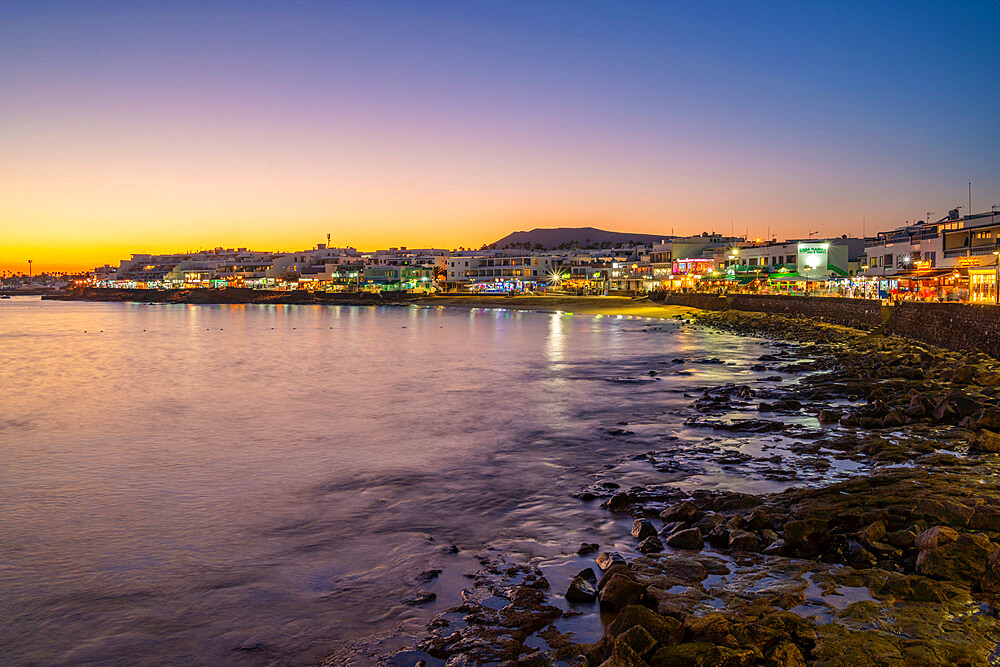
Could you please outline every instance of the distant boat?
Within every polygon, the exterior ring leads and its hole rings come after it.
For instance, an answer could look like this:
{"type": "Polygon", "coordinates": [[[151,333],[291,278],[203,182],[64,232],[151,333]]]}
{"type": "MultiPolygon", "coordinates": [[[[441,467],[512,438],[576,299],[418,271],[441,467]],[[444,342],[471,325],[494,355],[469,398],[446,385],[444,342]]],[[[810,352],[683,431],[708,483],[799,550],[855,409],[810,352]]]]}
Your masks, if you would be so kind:
{"type": "Polygon", "coordinates": [[[8,295],[0,295],[0,299],[9,299],[12,298],[8,295]]]}

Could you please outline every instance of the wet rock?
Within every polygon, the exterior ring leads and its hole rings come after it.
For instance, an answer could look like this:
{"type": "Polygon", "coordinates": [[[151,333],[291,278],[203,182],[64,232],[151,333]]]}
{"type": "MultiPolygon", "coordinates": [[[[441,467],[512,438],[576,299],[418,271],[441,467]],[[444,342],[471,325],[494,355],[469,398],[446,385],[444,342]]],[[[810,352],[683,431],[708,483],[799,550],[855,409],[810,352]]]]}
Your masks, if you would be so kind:
{"type": "Polygon", "coordinates": [[[872,523],[856,533],[860,543],[866,546],[871,546],[886,536],[886,528],[883,522],[880,520],[872,523]]]}
{"type": "Polygon", "coordinates": [[[710,533],[712,529],[726,522],[726,518],[721,514],[712,512],[705,515],[696,523],[696,527],[704,534],[710,533]]]}
{"type": "Polygon", "coordinates": [[[699,550],[703,548],[704,542],[700,531],[696,527],[679,531],[669,536],[666,540],[667,545],[677,549],[686,549],[699,550]]]}
{"type": "Polygon", "coordinates": [[[653,535],[641,541],[637,547],[638,552],[646,554],[659,552],[663,550],[663,544],[657,536],[653,535]]]}
{"type": "Polygon", "coordinates": [[[633,523],[631,531],[631,535],[636,539],[643,540],[658,533],[652,523],[646,519],[636,519],[633,523]]]}
{"type": "Polygon", "coordinates": [[[984,503],[976,506],[974,509],[974,513],[969,522],[969,528],[976,530],[1000,532],[1000,507],[993,504],[984,503]]]}
{"type": "Polygon", "coordinates": [[[729,525],[723,524],[712,529],[706,537],[707,541],[715,547],[723,547],[728,546],[732,529],[729,525]]]}
{"type": "Polygon", "coordinates": [[[404,601],[405,604],[409,606],[419,606],[434,601],[437,597],[435,593],[421,590],[415,592],[404,601]]]}
{"type": "Polygon", "coordinates": [[[617,563],[622,564],[627,564],[624,558],[619,552],[602,552],[596,559],[596,563],[601,570],[608,570],[613,565],[617,563]]]}
{"type": "Polygon", "coordinates": [[[657,642],[648,631],[640,626],[634,626],[618,637],[615,643],[621,642],[629,646],[634,652],[640,656],[645,657],[651,653],[657,642]]]}
{"type": "Polygon", "coordinates": [[[578,572],[576,576],[580,577],[589,582],[596,585],[597,581],[597,577],[595,573],[592,568],[586,568],[578,572]]]}
{"type": "Polygon", "coordinates": [[[665,524],[658,534],[662,537],[665,538],[681,529],[687,525],[687,523],[682,521],[673,521],[665,524]]]}
{"type": "Polygon", "coordinates": [[[966,525],[975,513],[974,509],[958,502],[945,499],[923,498],[917,504],[913,511],[914,516],[918,516],[931,521],[935,521],[944,525],[961,527],[966,525]]]}
{"type": "Polygon", "coordinates": [[[748,649],[734,649],[716,646],[706,642],[687,642],[661,648],[652,657],[650,663],[653,667],[703,667],[714,666],[741,667],[753,665],[755,661],[755,655],[753,651],[748,649]]]}
{"type": "Polygon", "coordinates": [[[631,578],[633,577],[633,573],[631,569],[628,565],[621,563],[615,563],[603,574],[597,584],[598,591],[602,590],[606,583],[616,574],[623,574],[631,578]]]}
{"type": "Polygon", "coordinates": [[[784,641],[768,649],[765,654],[765,664],[768,667],[806,667],[805,659],[801,651],[796,644],[788,641],[784,641]]]}
{"type": "Polygon", "coordinates": [[[701,513],[694,501],[690,500],[686,500],[678,504],[672,505],[661,511],[659,517],[665,523],[677,521],[690,522],[699,517],[701,513]]]}
{"type": "Polygon", "coordinates": [[[953,529],[946,526],[936,526],[923,531],[917,535],[914,541],[916,547],[920,550],[924,550],[935,549],[958,539],[959,533],[953,529]]]}
{"type": "Polygon", "coordinates": [[[729,511],[752,508],[758,506],[761,500],[759,496],[736,492],[726,492],[720,494],[713,498],[712,505],[712,510],[719,512],[729,511]]]}
{"type": "Polygon", "coordinates": [[[755,531],[772,527],[772,521],[768,512],[762,509],[756,509],[750,513],[746,520],[744,527],[746,530],[755,531]]]}
{"type": "Polygon", "coordinates": [[[809,556],[817,554],[822,547],[830,542],[830,534],[827,528],[827,522],[819,519],[789,520],[783,528],[783,537],[785,550],[788,555],[799,556],[809,556]]]}
{"type": "Polygon", "coordinates": [[[969,447],[970,451],[974,451],[990,453],[1000,453],[1000,434],[986,429],[983,429],[969,440],[969,447]]]}
{"type": "Polygon", "coordinates": [[[884,428],[898,428],[906,423],[906,419],[903,413],[894,409],[888,412],[882,419],[880,425],[884,428]]]}
{"type": "Polygon", "coordinates": [[[624,492],[613,495],[607,502],[608,509],[613,512],[619,512],[627,509],[636,502],[636,498],[627,492],[624,492]]]}
{"type": "Polygon", "coordinates": [[[875,567],[878,562],[877,558],[867,549],[859,545],[855,545],[849,552],[848,561],[852,567],[859,569],[863,569],[875,567]]]}
{"type": "Polygon", "coordinates": [[[641,627],[657,642],[661,644],[668,644],[677,643],[683,638],[683,630],[680,622],[676,619],[658,614],[645,606],[633,605],[621,610],[607,629],[607,634],[612,637],[618,637],[634,627],[641,627]]]}
{"type": "Polygon", "coordinates": [[[820,423],[825,424],[831,424],[838,423],[844,414],[840,411],[829,409],[823,409],[818,413],[817,417],[820,423]]]}
{"type": "Polygon", "coordinates": [[[975,378],[975,369],[970,366],[963,366],[963,367],[956,369],[950,378],[952,383],[959,384],[971,384],[975,378]]]}
{"type": "Polygon", "coordinates": [[[432,581],[438,577],[442,573],[442,569],[430,569],[420,573],[417,577],[419,581],[426,582],[432,581]]]}
{"type": "Polygon", "coordinates": [[[571,581],[565,594],[565,599],[572,603],[592,603],[597,599],[598,593],[595,583],[580,575],[576,575],[571,581]]]}
{"type": "Polygon", "coordinates": [[[605,584],[599,593],[600,607],[603,611],[617,611],[631,605],[637,604],[642,598],[646,588],[623,573],[616,571],[605,584]]]}
{"type": "Polygon", "coordinates": [[[595,543],[582,543],[578,549],[576,553],[579,555],[588,555],[595,552],[599,549],[599,544],[595,543]]]}
{"type": "Polygon", "coordinates": [[[730,621],[720,613],[713,613],[702,616],[690,616],[686,618],[683,624],[686,640],[733,646],[737,645],[736,640],[732,635],[730,621]]]}
{"type": "Polygon", "coordinates": [[[759,551],[759,542],[757,536],[753,533],[742,530],[735,530],[730,534],[729,543],[729,548],[754,552],[759,551]]]}
{"type": "Polygon", "coordinates": [[[997,546],[984,536],[979,534],[962,533],[955,540],[937,548],[922,550],[917,558],[916,565],[917,572],[923,575],[940,579],[963,581],[969,583],[978,583],[985,575],[991,558],[997,550],[997,546]]]}

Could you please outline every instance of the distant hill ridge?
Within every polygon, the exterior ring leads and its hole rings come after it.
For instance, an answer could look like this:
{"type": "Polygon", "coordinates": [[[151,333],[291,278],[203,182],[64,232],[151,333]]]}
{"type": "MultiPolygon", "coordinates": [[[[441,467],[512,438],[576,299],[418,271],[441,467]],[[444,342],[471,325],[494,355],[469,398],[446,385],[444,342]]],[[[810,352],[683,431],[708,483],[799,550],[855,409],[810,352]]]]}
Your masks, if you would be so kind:
{"type": "Polygon", "coordinates": [[[589,227],[578,228],[537,228],[530,231],[516,231],[489,245],[487,247],[498,249],[508,248],[543,249],[552,250],[556,249],[613,247],[619,245],[650,244],[671,238],[670,235],[647,234],[607,231],[589,227]]]}

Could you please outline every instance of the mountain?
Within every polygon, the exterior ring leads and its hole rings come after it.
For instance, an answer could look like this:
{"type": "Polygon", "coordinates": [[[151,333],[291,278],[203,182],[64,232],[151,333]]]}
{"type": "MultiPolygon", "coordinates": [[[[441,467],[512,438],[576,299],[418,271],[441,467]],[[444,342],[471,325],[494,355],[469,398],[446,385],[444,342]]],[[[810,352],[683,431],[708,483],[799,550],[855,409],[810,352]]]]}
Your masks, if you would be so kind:
{"type": "Polygon", "coordinates": [[[578,228],[537,228],[530,231],[516,231],[488,246],[501,249],[506,246],[515,247],[534,247],[539,244],[545,249],[553,249],[561,247],[600,247],[606,244],[614,245],[650,244],[671,238],[670,235],[660,235],[607,231],[589,227],[578,228]]]}

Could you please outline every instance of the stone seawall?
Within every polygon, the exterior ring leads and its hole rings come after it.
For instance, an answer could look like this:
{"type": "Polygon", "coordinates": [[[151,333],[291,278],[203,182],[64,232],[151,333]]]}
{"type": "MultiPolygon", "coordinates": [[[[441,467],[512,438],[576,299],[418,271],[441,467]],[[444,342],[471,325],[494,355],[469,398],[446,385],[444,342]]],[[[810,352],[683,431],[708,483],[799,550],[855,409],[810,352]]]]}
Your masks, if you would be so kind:
{"type": "Polygon", "coordinates": [[[976,305],[952,303],[916,303],[904,302],[892,307],[892,313],[886,324],[887,333],[954,350],[985,353],[996,358],[1000,358],[1000,307],[993,305],[976,305]]]}
{"type": "Polygon", "coordinates": [[[879,301],[859,299],[742,294],[725,296],[693,293],[673,293],[666,296],[664,303],[713,311],[733,310],[797,316],[867,330],[878,330],[883,328],[886,333],[957,351],[981,352],[1000,359],[1000,307],[993,305],[975,305],[951,303],[903,302],[894,306],[883,306],[879,301]]]}
{"type": "Polygon", "coordinates": [[[666,296],[665,304],[690,307],[705,310],[735,310],[755,312],[763,312],[794,316],[803,316],[818,320],[867,330],[880,327],[883,323],[882,307],[879,301],[858,299],[742,294],[723,296],[711,294],[687,293],[673,293],[666,296]]]}

